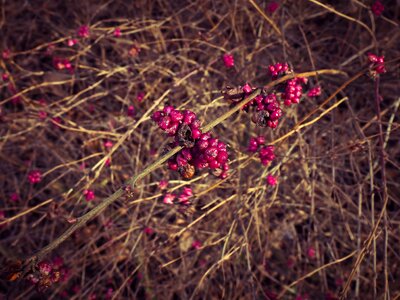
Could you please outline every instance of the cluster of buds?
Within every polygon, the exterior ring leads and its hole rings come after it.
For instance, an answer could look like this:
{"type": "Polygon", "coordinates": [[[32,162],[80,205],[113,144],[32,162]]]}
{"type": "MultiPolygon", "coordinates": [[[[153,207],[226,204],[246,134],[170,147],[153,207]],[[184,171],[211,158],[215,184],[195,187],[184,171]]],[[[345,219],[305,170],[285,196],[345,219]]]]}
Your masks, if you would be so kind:
{"type": "Polygon", "coordinates": [[[382,14],[384,10],[384,5],[379,1],[381,0],[378,0],[376,1],[372,4],[371,9],[374,15],[378,17],[382,14]]]}
{"type": "Polygon", "coordinates": [[[74,69],[74,68],[70,60],[57,57],[54,57],[53,60],[53,65],[55,69],[60,70],[67,70],[71,73],[73,73],[74,69]]]}
{"type": "Polygon", "coordinates": [[[38,263],[37,266],[37,270],[33,273],[29,273],[26,277],[27,280],[34,285],[35,285],[38,292],[42,292],[49,288],[51,285],[60,281],[61,275],[60,271],[58,269],[54,268],[52,264],[47,262],[41,261],[43,262],[38,263]]]}
{"type": "Polygon", "coordinates": [[[374,54],[370,53],[368,55],[368,59],[370,63],[370,74],[372,78],[375,78],[380,74],[386,73],[386,69],[384,63],[384,56],[378,56],[374,54]]]}
{"type": "Polygon", "coordinates": [[[170,205],[175,203],[183,205],[190,205],[190,197],[194,196],[193,195],[193,192],[191,188],[189,187],[184,187],[182,192],[178,195],[170,193],[165,194],[163,199],[163,203],[167,204],[171,204],[170,205]]]}

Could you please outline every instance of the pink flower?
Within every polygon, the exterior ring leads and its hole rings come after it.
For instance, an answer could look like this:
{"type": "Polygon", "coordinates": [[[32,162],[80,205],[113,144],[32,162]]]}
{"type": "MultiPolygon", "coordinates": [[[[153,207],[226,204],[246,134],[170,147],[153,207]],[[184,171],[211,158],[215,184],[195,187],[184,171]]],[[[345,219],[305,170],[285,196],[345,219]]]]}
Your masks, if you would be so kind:
{"type": "Polygon", "coordinates": [[[120,37],[121,35],[121,30],[118,26],[117,29],[116,27],[113,33],[114,37],[120,37]]]}
{"type": "Polygon", "coordinates": [[[40,182],[42,179],[42,175],[40,171],[38,170],[31,170],[33,171],[29,172],[28,176],[28,180],[31,184],[35,184],[40,182]]]}
{"type": "Polygon", "coordinates": [[[8,49],[4,49],[6,50],[3,50],[2,54],[2,58],[5,60],[8,60],[9,59],[11,55],[11,51],[8,49]]]}
{"type": "Polygon", "coordinates": [[[128,107],[127,111],[127,115],[130,117],[134,117],[135,113],[135,109],[133,105],[132,105],[128,107]]]}
{"type": "Polygon", "coordinates": [[[309,247],[307,251],[307,256],[312,259],[315,258],[316,254],[316,250],[312,247],[309,247]]]}
{"type": "Polygon", "coordinates": [[[267,10],[268,13],[272,14],[279,8],[279,4],[277,2],[273,1],[271,1],[267,6],[266,10],[267,10]]]}
{"type": "Polygon", "coordinates": [[[158,187],[162,190],[167,188],[167,187],[169,183],[167,180],[161,180],[159,183],[158,187]]]}
{"type": "Polygon", "coordinates": [[[277,183],[277,179],[276,177],[272,175],[268,175],[266,179],[268,185],[273,186],[275,186],[277,183]]]}
{"type": "Polygon", "coordinates": [[[378,17],[383,13],[384,9],[384,5],[378,0],[376,1],[372,4],[371,9],[374,15],[378,17]]]}
{"type": "Polygon", "coordinates": [[[92,201],[95,197],[94,191],[89,189],[85,189],[83,193],[87,202],[88,202],[92,201]]]}
{"type": "Polygon", "coordinates": [[[90,34],[90,30],[89,26],[85,25],[80,26],[77,33],[79,37],[84,38],[88,38],[90,34]]]}
{"type": "Polygon", "coordinates": [[[108,140],[106,141],[104,141],[104,147],[108,149],[113,147],[113,145],[112,141],[108,140]]]}
{"type": "Polygon", "coordinates": [[[139,103],[143,101],[144,99],[145,93],[143,92],[139,92],[136,99],[139,103]]]}
{"type": "Polygon", "coordinates": [[[47,115],[47,112],[45,111],[39,111],[38,113],[39,119],[43,120],[46,119],[47,115]]]}
{"type": "Polygon", "coordinates": [[[195,240],[194,242],[193,240],[192,247],[192,248],[197,250],[201,249],[202,245],[202,244],[199,240],[195,240]]]}
{"type": "Polygon", "coordinates": [[[105,162],[105,166],[110,167],[111,165],[111,159],[109,158],[107,158],[105,162]]]}
{"type": "Polygon", "coordinates": [[[148,235],[152,235],[154,232],[154,230],[153,229],[149,227],[145,227],[143,231],[144,231],[144,233],[148,235]]]}
{"type": "Polygon", "coordinates": [[[168,193],[164,196],[163,201],[163,203],[168,204],[173,204],[173,200],[177,197],[176,196],[175,194],[168,193]]]}
{"type": "Polygon", "coordinates": [[[9,78],[9,74],[5,73],[3,73],[2,76],[2,80],[5,82],[7,82],[9,78]]]}
{"type": "Polygon", "coordinates": [[[223,55],[223,61],[225,65],[227,68],[231,68],[234,67],[234,58],[232,54],[228,54],[228,53],[223,55]]]}
{"type": "Polygon", "coordinates": [[[20,200],[20,198],[19,194],[14,192],[14,194],[13,192],[10,196],[10,200],[13,202],[16,202],[20,200]]]}
{"type": "Polygon", "coordinates": [[[69,47],[72,47],[77,44],[78,41],[75,39],[68,39],[67,44],[69,47]]]}

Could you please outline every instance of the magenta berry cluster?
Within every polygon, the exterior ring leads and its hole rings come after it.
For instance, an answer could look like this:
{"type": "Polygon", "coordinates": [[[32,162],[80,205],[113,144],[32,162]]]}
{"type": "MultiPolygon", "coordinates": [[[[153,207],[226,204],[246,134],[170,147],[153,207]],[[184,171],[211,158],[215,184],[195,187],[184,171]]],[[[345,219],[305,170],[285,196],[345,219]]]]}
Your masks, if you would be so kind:
{"type": "Polygon", "coordinates": [[[274,79],[278,78],[278,76],[286,74],[289,70],[289,65],[286,63],[278,63],[280,62],[276,63],[276,64],[268,66],[268,70],[272,78],[274,79]]]}
{"type": "Polygon", "coordinates": [[[265,138],[263,136],[259,136],[254,138],[254,137],[250,139],[248,147],[248,151],[254,153],[256,153],[258,151],[259,147],[264,145],[265,143],[265,138]]]}
{"type": "Polygon", "coordinates": [[[168,147],[172,148],[178,145],[185,147],[181,151],[168,160],[168,167],[172,170],[179,171],[182,177],[186,179],[192,178],[196,170],[208,168],[216,170],[220,178],[226,178],[229,169],[227,148],[225,143],[216,138],[212,137],[210,133],[202,133],[200,127],[201,123],[197,118],[195,113],[189,110],[180,111],[171,106],[166,106],[163,110],[155,112],[152,116],[153,121],[155,121],[162,130],[166,132],[169,136],[174,137],[174,142],[169,144],[168,147]]]}
{"type": "Polygon", "coordinates": [[[234,56],[232,54],[226,53],[228,54],[224,54],[222,58],[223,58],[223,61],[226,68],[230,68],[234,67],[234,56]]]}
{"type": "Polygon", "coordinates": [[[320,86],[316,86],[314,87],[308,91],[307,96],[310,97],[317,97],[321,95],[321,88],[320,86]]]}
{"type": "Polygon", "coordinates": [[[383,13],[384,9],[384,5],[378,0],[376,1],[372,4],[371,9],[374,15],[378,17],[383,13]]]}
{"type": "Polygon", "coordinates": [[[370,73],[373,78],[374,78],[380,74],[386,73],[386,69],[384,63],[384,56],[378,56],[374,54],[370,53],[368,53],[368,59],[370,63],[370,73]]]}
{"type": "Polygon", "coordinates": [[[37,264],[37,271],[33,273],[27,274],[26,279],[34,285],[35,285],[38,291],[42,292],[48,288],[54,283],[56,283],[61,280],[60,279],[61,275],[60,276],[60,271],[58,271],[56,267],[55,269],[52,264],[48,262],[42,261],[37,264]]]}
{"type": "Polygon", "coordinates": [[[303,78],[297,77],[299,78],[295,78],[288,80],[283,98],[284,99],[284,103],[286,106],[290,106],[292,104],[298,104],[302,95],[303,88],[302,85],[307,83],[307,78],[301,77],[303,78]]]}
{"type": "Polygon", "coordinates": [[[262,164],[266,166],[270,164],[275,158],[274,150],[275,150],[273,145],[263,146],[259,151],[259,156],[262,164]]]}
{"type": "Polygon", "coordinates": [[[152,115],[152,119],[158,124],[159,128],[166,132],[170,136],[175,136],[177,142],[181,143],[184,139],[193,141],[199,139],[201,135],[200,127],[201,123],[197,118],[195,113],[189,110],[180,111],[176,109],[172,106],[165,106],[163,110],[157,111],[152,115]]]}
{"type": "Polygon", "coordinates": [[[248,151],[252,153],[254,153],[258,152],[260,159],[262,164],[267,166],[268,165],[273,161],[275,157],[274,150],[275,150],[273,145],[269,145],[265,146],[265,138],[262,136],[257,136],[259,137],[254,137],[250,139],[248,147],[248,151]]]}
{"type": "Polygon", "coordinates": [[[185,148],[179,153],[173,157],[168,162],[168,167],[172,170],[178,170],[184,178],[190,179],[193,176],[192,171],[208,168],[212,170],[218,170],[217,175],[223,179],[227,177],[229,168],[227,147],[225,143],[215,138],[209,133],[203,133],[192,148],[185,148]]]}
{"type": "Polygon", "coordinates": [[[42,175],[40,171],[38,170],[31,170],[33,171],[29,172],[28,176],[28,180],[31,184],[35,184],[39,183],[42,179],[42,175]]]}

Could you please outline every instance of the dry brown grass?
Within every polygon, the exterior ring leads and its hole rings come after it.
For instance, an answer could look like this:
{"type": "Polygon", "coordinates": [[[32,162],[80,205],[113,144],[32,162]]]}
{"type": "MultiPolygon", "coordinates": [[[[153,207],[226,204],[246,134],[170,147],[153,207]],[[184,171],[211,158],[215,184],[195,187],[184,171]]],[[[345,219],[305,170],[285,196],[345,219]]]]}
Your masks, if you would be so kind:
{"type": "Polygon", "coordinates": [[[331,68],[343,73],[309,78],[323,87],[323,95],[316,100],[303,99],[299,105],[288,108],[278,128],[274,130],[256,128],[245,113],[236,114],[213,129],[229,146],[232,175],[224,182],[206,173],[197,174],[191,181],[184,181],[164,166],[137,182],[134,199],[119,199],[45,258],[61,256],[70,272],[68,280],[54,285],[43,294],[37,294],[29,283],[0,281],[0,295],[7,299],[87,299],[93,294],[104,300],[108,288],[113,288],[113,299],[293,299],[298,295],[308,294],[310,299],[323,299],[328,294],[336,298],[346,289],[348,299],[393,299],[400,297],[400,246],[399,124],[398,109],[400,101],[399,66],[400,51],[399,6],[395,1],[385,1],[384,18],[375,18],[369,10],[370,1],[282,1],[277,13],[263,15],[267,1],[35,1],[1,1],[0,47],[11,50],[11,59],[0,59],[1,73],[8,72],[23,102],[14,106],[6,83],[1,83],[0,150],[0,209],[5,212],[7,224],[0,229],[1,263],[33,253],[50,243],[70,226],[68,220],[81,216],[158,158],[167,141],[148,116],[166,103],[193,110],[206,125],[228,111],[230,105],[220,98],[222,87],[249,82],[260,87],[269,83],[266,67],[273,62],[288,61],[297,73],[331,68]],[[381,77],[380,85],[385,164],[380,162],[379,129],[375,108],[374,81],[364,75],[353,81],[348,80],[367,66],[366,52],[385,54],[388,72],[381,77]],[[185,211],[162,203],[158,183],[162,178],[170,181],[168,192],[190,184],[195,194],[192,207],[185,211]],[[269,142],[276,141],[278,159],[268,168],[262,166],[256,157],[249,157],[246,148],[249,138],[258,134],[264,134],[269,142]],[[74,74],[55,70],[46,50],[50,44],[55,46],[54,55],[70,58],[76,70],[74,74]],[[73,47],[66,46],[66,41],[83,24],[90,24],[91,37],[73,47]],[[45,175],[41,183],[32,187],[26,179],[31,169],[39,169],[45,175]],[[235,56],[235,70],[229,70],[224,67],[220,56],[229,51],[235,56]],[[266,187],[265,178],[270,172],[280,177],[277,188],[266,187]],[[82,191],[90,187],[97,194],[94,202],[86,203],[82,191]],[[135,105],[138,114],[132,119],[125,114],[129,105],[135,105]],[[312,112],[310,124],[300,129],[295,126],[312,112]],[[347,86],[339,91],[325,106],[320,105],[348,81],[347,86]],[[49,116],[45,121],[38,120],[38,112],[45,109],[49,116]],[[194,239],[202,242],[201,250],[195,250],[190,247],[194,239]],[[123,35],[116,39],[111,33],[118,25],[123,35]],[[105,139],[114,142],[111,152],[104,149],[105,139]],[[51,117],[62,118],[60,128],[51,123],[51,117]],[[15,203],[8,199],[16,191],[21,199],[15,203]],[[156,231],[151,237],[143,233],[145,226],[156,231]],[[140,104],[135,99],[142,90],[146,99],[140,104]],[[42,97],[49,103],[44,109],[38,102],[42,97]],[[309,248],[315,249],[315,259],[307,255],[309,248]],[[382,177],[382,167],[386,169],[386,181],[382,177]],[[111,156],[111,168],[104,164],[111,156]],[[339,106],[334,104],[347,97],[339,106]],[[141,53],[132,55],[138,47],[141,53]],[[286,139],[278,139],[290,132],[286,139]]]}

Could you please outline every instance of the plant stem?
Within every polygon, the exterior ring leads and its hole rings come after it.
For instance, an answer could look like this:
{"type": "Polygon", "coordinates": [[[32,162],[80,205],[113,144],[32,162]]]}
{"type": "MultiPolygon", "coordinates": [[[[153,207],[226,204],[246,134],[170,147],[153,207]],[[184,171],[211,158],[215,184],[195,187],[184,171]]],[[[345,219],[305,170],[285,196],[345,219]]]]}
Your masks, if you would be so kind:
{"type": "MultiPolygon", "coordinates": [[[[95,207],[85,214],[77,219],[77,221],[58,237],[43,248],[34,254],[29,256],[25,261],[27,262],[27,266],[33,267],[33,264],[39,261],[49,253],[56,248],[73,234],[77,230],[82,227],[88,222],[97,216],[106,208],[120,198],[125,192],[124,187],[121,187],[113,194],[105,199],[95,207]]],[[[133,189],[137,181],[143,178],[156,169],[169,159],[180,151],[184,147],[180,146],[177,146],[147,167],[141,172],[128,180],[127,184],[133,189]]],[[[228,118],[261,93],[262,89],[258,88],[235,106],[221,116],[202,128],[202,132],[207,132],[228,118]]],[[[318,71],[287,75],[266,85],[263,89],[267,91],[276,85],[294,77],[309,77],[324,74],[330,74],[334,75],[338,74],[343,75],[347,75],[344,72],[336,70],[326,70],[318,71]]]]}

